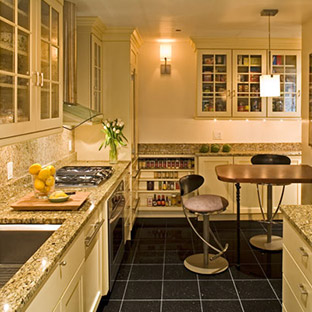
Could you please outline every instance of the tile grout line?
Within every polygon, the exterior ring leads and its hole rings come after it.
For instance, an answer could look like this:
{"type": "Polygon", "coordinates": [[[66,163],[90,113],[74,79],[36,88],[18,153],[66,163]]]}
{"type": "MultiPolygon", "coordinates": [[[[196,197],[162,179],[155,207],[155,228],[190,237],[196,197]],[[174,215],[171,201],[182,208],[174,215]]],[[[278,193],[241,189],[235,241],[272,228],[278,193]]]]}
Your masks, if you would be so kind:
{"type": "MultiPolygon", "coordinates": [[[[196,273],[197,286],[198,286],[199,297],[201,312],[203,312],[203,306],[201,294],[200,284],[198,274],[196,273]]],[[[192,230],[191,234],[191,238],[192,242],[193,253],[197,252],[195,250],[194,238],[194,234],[192,230]]]]}
{"type": "MultiPolygon", "coordinates": [[[[128,275],[128,277],[125,287],[121,301],[120,307],[119,308],[119,312],[121,312],[121,311],[123,304],[126,292],[130,278],[130,277],[132,270],[134,261],[138,248],[139,245],[138,242],[135,248],[135,249],[131,263],[131,265],[128,275]]],[[[142,223],[141,228],[143,228],[143,224],[142,223]]]]}
{"type": "Polygon", "coordinates": [[[160,308],[160,312],[162,312],[163,306],[163,300],[164,284],[165,268],[165,260],[166,248],[167,232],[167,220],[166,222],[165,234],[164,243],[163,259],[163,263],[162,280],[161,293],[160,308]]]}
{"type": "Polygon", "coordinates": [[[243,312],[245,312],[240,296],[237,288],[233,277],[232,274],[231,270],[232,269],[228,268],[230,276],[231,276],[231,279],[237,295],[242,311],[243,312]]]}
{"type": "MultiPolygon", "coordinates": [[[[250,246],[251,251],[255,258],[263,273],[272,290],[274,294],[281,306],[282,306],[281,300],[280,299],[277,295],[271,283],[262,267],[262,266],[255,254],[252,248],[250,246]]],[[[244,233],[241,231],[244,238],[247,243],[249,243],[244,233]]],[[[274,300],[273,298],[272,300],[274,300]]]]}

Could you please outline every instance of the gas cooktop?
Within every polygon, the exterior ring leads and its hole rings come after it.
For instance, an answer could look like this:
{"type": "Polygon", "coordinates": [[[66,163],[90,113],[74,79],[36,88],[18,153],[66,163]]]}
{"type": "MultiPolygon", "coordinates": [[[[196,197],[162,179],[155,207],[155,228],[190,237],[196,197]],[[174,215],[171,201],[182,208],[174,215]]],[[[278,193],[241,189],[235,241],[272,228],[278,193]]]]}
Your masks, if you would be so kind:
{"type": "Polygon", "coordinates": [[[56,186],[77,187],[82,187],[97,186],[101,184],[112,176],[114,169],[110,166],[65,166],[56,171],[56,186]]]}

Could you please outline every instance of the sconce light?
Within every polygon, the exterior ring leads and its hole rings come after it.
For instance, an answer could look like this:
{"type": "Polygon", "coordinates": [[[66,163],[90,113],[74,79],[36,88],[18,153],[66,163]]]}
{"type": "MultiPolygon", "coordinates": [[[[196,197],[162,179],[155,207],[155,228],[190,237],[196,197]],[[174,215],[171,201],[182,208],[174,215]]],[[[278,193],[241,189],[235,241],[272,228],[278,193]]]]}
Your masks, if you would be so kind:
{"type": "Polygon", "coordinates": [[[171,45],[169,44],[161,44],[160,47],[160,58],[161,62],[164,62],[164,64],[161,64],[161,74],[171,74],[171,65],[167,63],[170,61],[171,61],[171,45]]]}
{"type": "Polygon", "coordinates": [[[261,16],[268,16],[268,28],[269,58],[269,62],[268,75],[264,75],[260,76],[260,97],[276,97],[280,96],[280,75],[273,75],[271,65],[272,67],[271,50],[271,33],[270,16],[274,16],[278,13],[278,9],[265,9],[261,11],[261,16]]]}

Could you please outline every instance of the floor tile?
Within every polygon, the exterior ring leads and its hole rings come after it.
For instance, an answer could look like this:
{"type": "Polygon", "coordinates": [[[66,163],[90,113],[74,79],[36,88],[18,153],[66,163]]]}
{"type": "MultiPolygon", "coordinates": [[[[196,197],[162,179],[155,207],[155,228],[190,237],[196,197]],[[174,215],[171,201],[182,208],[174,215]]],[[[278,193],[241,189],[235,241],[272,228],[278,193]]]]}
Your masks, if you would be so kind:
{"type": "Polygon", "coordinates": [[[164,279],[167,280],[183,280],[188,279],[193,280],[197,280],[197,275],[194,273],[186,269],[183,264],[177,265],[173,265],[169,264],[171,265],[165,265],[165,272],[164,279]]]}
{"type": "Polygon", "coordinates": [[[240,304],[238,300],[232,300],[228,301],[224,300],[220,300],[216,301],[202,301],[203,308],[203,312],[212,312],[210,311],[217,312],[242,312],[242,309],[240,304]]]}
{"type": "MultiPolygon", "coordinates": [[[[243,264],[258,264],[258,262],[251,250],[240,250],[240,263],[243,264]]],[[[229,250],[225,253],[225,257],[230,263],[231,264],[236,264],[238,260],[237,253],[237,251],[235,250],[229,250]]]]}
{"type": "Polygon", "coordinates": [[[125,297],[125,299],[159,299],[161,298],[161,294],[162,282],[160,281],[151,282],[143,281],[129,281],[127,287],[125,297]]]}
{"type": "Polygon", "coordinates": [[[238,299],[237,294],[236,292],[232,281],[204,281],[200,280],[199,285],[200,283],[200,290],[202,298],[203,299],[238,299]]]}
{"type": "Polygon", "coordinates": [[[276,293],[278,297],[278,298],[282,299],[282,279],[271,279],[270,282],[273,287],[273,288],[276,293]]]}
{"type": "Polygon", "coordinates": [[[166,250],[193,250],[193,242],[189,240],[188,241],[182,240],[176,240],[174,241],[167,241],[166,244],[166,250]]]}
{"type": "Polygon", "coordinates": [[[278,300],[242,300],[242,304],[245,312],[262,312],[266,311],[273,312],[280,312],[282,311],[282,307],[278,300]]]}
{"type": "Polygon", "coordinates": [[[198,301],[164,301],[162,304],[162,312],[201,312],[201,307],[199,299],[198,301]]]}
{"type": "Polygon", "coordinates": [[[124,256],[122,262],[124,264],[131,264],[133,262],[134,254],[135,254],[134,251],[125,251],[124,256]]]}
{"type": "Polygon", "coordinates": [[[143,251],[140,251],[136,252],[133,263],[136,264],[162,264],[164,260],[164,251],[153,251],[149,252],[143,251]]]}
{"type": "Polygon", "coordinates": [[[165,247],[164,242],[166,241],[163,239],[152,239],[154,240],[148,239],[141,239],[138,241],[137,252],[148,252],[159,251],[163,251],[165,247]]]}
{"type": "Polygon", "coordinates": [[[109,299],[119,299],[121,300],[123,298],[125,287],[127,283],[126,281],[122,282],[118,281],[115,281],[111,294],[109,299]]]}
{"type": "Polygon", "coordinates": [[[121,309],[121,312],[159,312],[160,310],[160,301],[123,301],[121,309]]]}
{"type": "Polygon", "coordinates": [[[235,280],[235,284],[237,288],[239,295],[241,299],[277,299],[269,284],[266,280],[252,281],[248,281],[244,280],[244,281],[235,280]]]}
{"type": "Polygon", "coordinates": [[[198,299],[199,301],[199,294],[198,285],[197,281],[164,281],[164,285],[163,296],[164,299],[198,299]]]}
{"type": "Polygon", "coordinates": [[[165,257],[165,263],[179,264],[183,264],[184,260],[189,256],[195,253],[194,252],[193,250],[166,250],[165,257]]]}
{"type": "Polygon", "coordinates": [[[131,267],[131,265],[121,265],[117,274],[116,280],[128,280],[129,274],[131,267]]]}
{"type": "Polygon", "coordinates": [[[264,263],[266,264],[261,264],[261,266],[264,271],[266,275],[269,279],[281,279],[282,277],[282,275],[281,264],[277,263],[264,263]]]}
{"type": "Polygon", "coordinates": [[[162,280],[163,270],[163,265],[133,265],[130,277],[130,280],[162,280]]]}
{"type": "Polygon", "coordinates": [[[141,228],[138,236],[139,238],[148,239],[154,239],[156,240],[161,239],[161,240],[165,239],[166,233],[166,228],[155,227],[151,227],[147,228],[143,227],[144,228],[141,228]]]}
{"type": "Polygon", "coordinates": [[[261,267],[257,264],[241,264],[239,267],[235,266],[231,266],[231,268],[230,269],[234,280],[238,279],[266,279],[266,277],[261,267]]]}
{"type": "Polygon", "coordinates": [[[100,310],[98,308],[97,312],[118,312],[120,308],[121,302],[122,301],[110,301],[107,304],[107,306],[106,304],[102,310],[100,310]]]}

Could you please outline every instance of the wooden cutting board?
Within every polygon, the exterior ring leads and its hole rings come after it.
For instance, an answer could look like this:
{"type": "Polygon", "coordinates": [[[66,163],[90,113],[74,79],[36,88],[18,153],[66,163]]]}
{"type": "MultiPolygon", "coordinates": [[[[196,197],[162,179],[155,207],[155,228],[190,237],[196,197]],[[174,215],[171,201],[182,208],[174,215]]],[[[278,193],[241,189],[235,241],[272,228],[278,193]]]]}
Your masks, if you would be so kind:
{"type": "Polygon", "coordinates": [[[57,203],[53,203],[46,199],[39,199],[35,197],[33,192],[28,194],[10,206],[15,210],[26,210],[30,211],[43,210],[78,210],[79,208],[84,202],[87,198],[91,192],[76,192],[76,194],[70,195],[70,198],[65,202],[57,203]]]}

